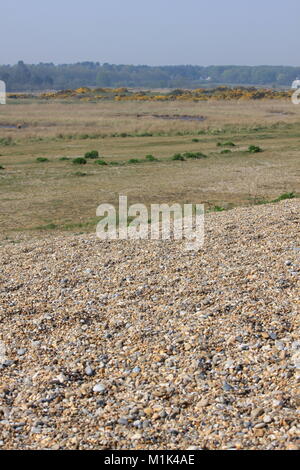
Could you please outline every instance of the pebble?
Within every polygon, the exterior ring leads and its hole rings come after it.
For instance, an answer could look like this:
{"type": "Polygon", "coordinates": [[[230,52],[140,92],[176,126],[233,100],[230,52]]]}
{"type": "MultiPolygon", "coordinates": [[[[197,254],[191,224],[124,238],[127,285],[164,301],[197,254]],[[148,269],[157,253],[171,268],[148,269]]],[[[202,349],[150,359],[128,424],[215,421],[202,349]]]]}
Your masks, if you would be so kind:
{"type": "Polygon", "coordinates": [[[41,434],[42,430],[40,427],[32,427],[31,429],[31,433],[34,434],[41,434]]]}
{"type": "Polygon", "coordinates": [[[285,349],[285,346],[283,342],[281,341],[275,341],[275,346],[277,350],[282,351],[285,349]]]}
{"type": "Polygon", "coordinates": [[[88,365],[85,369],[85,373],[87,376],[91,376],[95,375],[95,371],[89,366],[88,365]]]}
{"type": "Polygon", "coordinates": [[[56,377],[56,379],[57,381],[62,384],[66,382],[67,380],[67,378],[65,374],[61,373],[56,377]]]}
{"type": "Polygon", "coordinates": [[[262,408],[257,408],[253,410],[251,414],[252,419],[254,419],[254,420],[258,418],[259,417],[264,414],[264,409],[262,408]]]}
{"type": "Polygon", "coordinates": [[[272,422],[273,420],[271,416],[267,415],[263,418],[264,423],[268,424],[272,422]]]}
{"type": "Polygon", "coordinates": [[[100,384],[96,384],[93,388],[93,392],[98,393],[104,393],[106,392],[106,388],[104,384],[98,383],[100,384]]]}
{"type": "Polygon", "coordinates": [[[18,355],[21,356],[25,355],[26,351],[26,349],[22,348],[20,349],[18,349],[17,352],[18,355]]]}
{"type": "Polygon", "coordinates": [[[127,426],[128,424],[128,419],[125,417],[121,417],[118,421],[119,424],[127,426]]]}
{"type": "Polygon", "coordinates": [[[223,384],[223,390],[226,391],[233,391],[234,389],[231,385],[226,382],[223,384]]]}

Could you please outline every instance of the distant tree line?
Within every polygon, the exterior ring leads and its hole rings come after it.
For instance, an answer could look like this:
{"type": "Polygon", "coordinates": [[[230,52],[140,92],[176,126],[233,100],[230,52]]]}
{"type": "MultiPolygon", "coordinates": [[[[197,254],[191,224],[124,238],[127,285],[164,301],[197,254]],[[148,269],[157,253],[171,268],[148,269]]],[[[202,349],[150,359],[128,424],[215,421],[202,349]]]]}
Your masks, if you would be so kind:
{"type": "Polygon", "coordinates": [[[84,62],[73,64],[66,64],[56,65],[52,63],[42,63],[31,65],[26,64],[21,60],[15,65],[0,65],[0,79],[6,82],[8,91],[14,92],[23,91],[72,89],[84,86],[109,87],[134,87],[157,88],[196,88],[215,84],[234,85],[260,85],[273,87],[290,86],[292,81],[300,75],[300,67],[276,66],[210,66],[206,67],[186,65],[176,66],[114,65],[106,63],[102,64],[98,62],[84,62]]]}

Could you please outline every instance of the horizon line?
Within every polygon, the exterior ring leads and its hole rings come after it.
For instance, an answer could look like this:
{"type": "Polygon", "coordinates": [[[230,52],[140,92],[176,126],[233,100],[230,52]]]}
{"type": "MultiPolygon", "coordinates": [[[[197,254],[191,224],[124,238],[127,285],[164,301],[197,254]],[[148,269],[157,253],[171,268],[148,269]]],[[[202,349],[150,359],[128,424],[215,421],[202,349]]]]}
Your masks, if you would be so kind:
{"type": "Polygon", "coordinates": [[[95,60],[84,60],[73,62],[60,62],[62,63],[54,62],[26,62],[21,59],[15,63],[1,63],[0,66],[15,66],[21,63],[32,66],[37,65],[52,65],[56,66],[73,65],[89,63],[95,64],[99,64],[99,66],[107,65],[118,66],[123,66],[146,67],[201,67],[205,68],[214,67],[246,67],[250,68],[259,67],[281,67],[300,68],[300,64],[298,65],[282,65],[284,64],[277,65],[273,65],[259,64],[255,65],[241,64],[214,64],[206,65],[185,63],[177,64],[159,64],[153,65],[138,63],[139,64],[129,63],[118,63],[102,62],[95,60]]]}

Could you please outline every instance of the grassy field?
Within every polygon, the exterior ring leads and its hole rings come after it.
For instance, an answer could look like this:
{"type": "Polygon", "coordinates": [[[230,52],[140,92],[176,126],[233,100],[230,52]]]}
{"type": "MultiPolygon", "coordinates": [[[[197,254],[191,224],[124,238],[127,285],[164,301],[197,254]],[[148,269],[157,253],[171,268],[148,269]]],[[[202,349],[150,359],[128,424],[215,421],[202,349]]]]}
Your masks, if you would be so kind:
{"type": "Polygon", "coordinates": [[[256,204],[274,200],[284,193],[300,194],[300,108],[289,101],[189,102],[113,102],[93,103],[35,100],[9,100],[7,106],[0,106],[0,148],[1,240],[15,241],[21,234],[39,233],[43,236],[67,229],[76,233],[95,230],[97,205],[104,202],[117,203],[119,194],[128,195],[129,203],[205,203],[207,210],[229,209],[234,206],[256,204]],[[90,160],[84,165],[74,165],[72,159],[83,155],[89,150],[96,150],[109,165],[101,166],[90,160]],[[174,153],[203,152],[207,157],[198,160],[172,161],[174,153]],[[252,154],[246,151],[250,145],[260,146],[262,152],[252,154]],[[145,161],[145,155],[154,155],[159,161],[145,161]],[[235,147],[217,146],[227,141],[235,143],[235,147]],[[140,159],[140,163],[129,163],[129,159],[140,159]],[[202,122],[189,119],[202,116],[202,122]],[[40,157],[49,159],[43,162],[36,161],[40,157]]]}

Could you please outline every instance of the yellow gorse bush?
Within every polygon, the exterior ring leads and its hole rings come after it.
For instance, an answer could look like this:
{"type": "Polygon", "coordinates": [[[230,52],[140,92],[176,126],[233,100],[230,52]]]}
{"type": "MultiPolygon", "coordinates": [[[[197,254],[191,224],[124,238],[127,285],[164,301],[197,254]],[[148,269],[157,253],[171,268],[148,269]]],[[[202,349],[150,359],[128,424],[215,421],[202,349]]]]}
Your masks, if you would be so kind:
{"type": "MultiPolygon", "coordinates": [[[[39,97],[43,99],[78,99],[88,101],[114,100],[118,102],[123,101],[151,101],[155,102],[172,101],[192,101],[196,102],[207,101],[254,100],[271,100],[289,99],[294,91],[276,90],[250,87],[248,88],[244,87],[229,88],[225,86],[220,86],[215,88],[209,89],[200,88],[192,90],[179,89],[169,92],[157,94],[152,91],[131,91],[125,87],[113,88],[98,88],[92,89],[85,87],[81,87],[74,90],[64,90],[40,93],[39,97]]],[[[12,98],[26,98],[33,95],[24,94],[11,94],[12,98]]]]}

